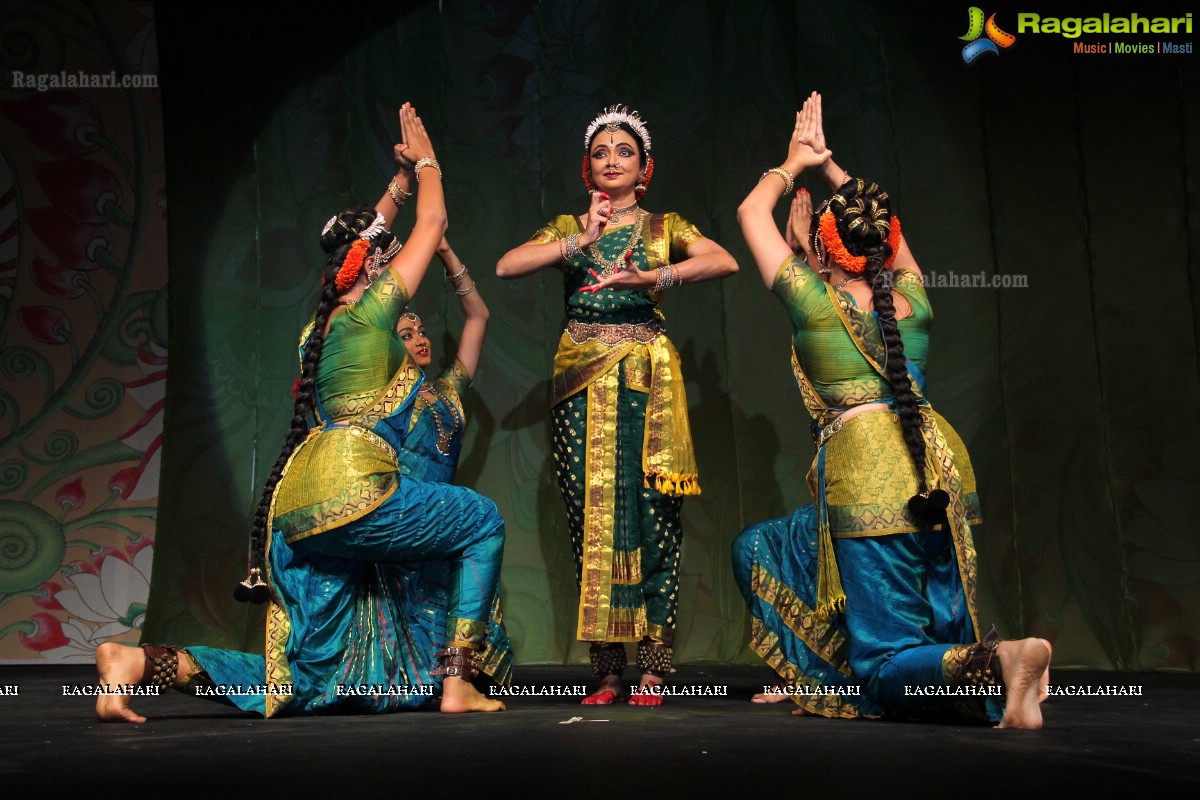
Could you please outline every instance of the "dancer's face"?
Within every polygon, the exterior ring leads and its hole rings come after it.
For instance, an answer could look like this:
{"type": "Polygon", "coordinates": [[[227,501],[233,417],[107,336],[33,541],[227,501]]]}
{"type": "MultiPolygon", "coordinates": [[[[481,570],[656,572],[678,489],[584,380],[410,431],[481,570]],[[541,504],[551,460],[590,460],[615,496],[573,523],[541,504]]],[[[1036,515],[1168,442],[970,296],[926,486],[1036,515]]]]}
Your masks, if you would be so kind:
{"type": "Polygon", "coordinates": [[[643,166],[633,134],[620,130],[613,134],[602,129],[594,138],[590,152],[591,173],[593,185],[600,190],[616,196],[632,191],[637,182],[643,166]]]}
{"type": "Polygon", "coordinates": [[[423,369],[429,365],[432,357],[430,343],[425,333],[424,325],[416,315],[404,315],[400,320],[397,330],[408,352],[418,366],[423,369]]]}

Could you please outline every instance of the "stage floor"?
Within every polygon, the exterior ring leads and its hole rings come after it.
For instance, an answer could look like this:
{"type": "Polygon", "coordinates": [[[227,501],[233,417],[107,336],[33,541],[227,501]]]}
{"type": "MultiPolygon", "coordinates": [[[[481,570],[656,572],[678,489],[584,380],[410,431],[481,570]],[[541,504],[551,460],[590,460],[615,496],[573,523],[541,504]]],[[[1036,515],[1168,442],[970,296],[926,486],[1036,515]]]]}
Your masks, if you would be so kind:
{"type": "MultiPolygon", "coordinates": [[[[429,797],[486,798],[504,786],[532,796],[663,798],[731,793],[757,799],[781,792],[800,797],[992,797],[1015,790],[1047,795],[1110,797],[1138,790],[1200,790],[1200,675],[1057,670],[1055,686],[1118,687],[1116,696],[1055,696],[1042,706],[1047,726],[1038,732],[1001,731],[985,726],[841,720],[790,716],[791,704],[756,706],[747,701],[771,676],[762,667],[681,667],[672,682],[698,694],[670,698],[661,708],[583,707],[571,696],[512,696],[505,714],[449,716],[426,710],[380,716],[263,719],[216,703],[169,692],[160,697],[135,698],[134,708],[150,719],[143,725],[105,724],[94,719],[92,696],[64,696],[64,685],[95,684],[95,673],[88,667],[0,666],[0,759],[0,784],[9,798],[13,789],[156,788],[156,796],[303,797],[334,789],[349,797],[398,796],[415,789],[442,791],[429,797]]],[[[518,667],[518,685],[533,691],[584,684],[588,670],[582,667],[518,667]]]]}

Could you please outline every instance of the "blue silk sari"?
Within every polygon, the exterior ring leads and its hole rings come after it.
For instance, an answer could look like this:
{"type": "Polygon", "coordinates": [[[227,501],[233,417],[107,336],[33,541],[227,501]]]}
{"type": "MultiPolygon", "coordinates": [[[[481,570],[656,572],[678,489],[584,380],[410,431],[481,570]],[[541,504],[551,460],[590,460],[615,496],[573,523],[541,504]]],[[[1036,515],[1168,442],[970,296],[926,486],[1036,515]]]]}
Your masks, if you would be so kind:
{"type": "MultiPolygon", "coordinates": [[[[272,591],[265,656],[198,646],[185,650],[211,680],[196,683],[195,692],[261,714],[379,713],[423,706],[440,696],[443,677],[433,675],[435,651],[450,644],[477,646],[476,668],[503,686],[511,681],[511,645],[501,619],[498,577],[504,527],[493,503],[468,489],[450,485],[457,467],[464,421],[461,398],[470,382],[459,363],[432,384],[433,394],[421,393],[424,377],[411,361],[400,355],[401,365],[383,396],[392,395],[386,411],[364,435],[376,437],[399,469],[385,478],[390,487],[367,512],[318,535],[289,536],[277,516],[268,549],[269,579],[272,591]]],[[[380,329],[403,308],[403,292],[396,292],[378,325],[380,329]]],[[[335,425],[323,405],[317,408],[328,431],[335,425]]],[[[388,283],[387,272],[368,292],[388,283]]]]}
{"type": "Polygon", "coordinates": [[[748,527],[733,543],[734,573],[752,616],[751,648],[780,676],[784,690],[807,712],[832,717],[919,716],[1000,719],[1003,698],[959,693],[957,670],[978,637],[972,526],[981,523],[973,471],[965,448],[954,429],[924,401],[924,375],[931,310],[920,279],[913,273],[894,272],[895,290],[909,301],[914,313],[899,322],[920,411],[930,465],[930,488],[943,488],[951,498],[947,524],[923,530],[912,518],[905,501],[917,491],[916,477],[898,419],[890,408],[838,419],[847,408],[892,399],[882,365],[887,358],[873,312],[857,310],[850,295],[838,292],[797,259],[788,259],[778,273],[774,288],[793,320],[793,370],[805,404],[813,419],[818,449],[808,480],[814,501],[789,516],[748,527]]]}

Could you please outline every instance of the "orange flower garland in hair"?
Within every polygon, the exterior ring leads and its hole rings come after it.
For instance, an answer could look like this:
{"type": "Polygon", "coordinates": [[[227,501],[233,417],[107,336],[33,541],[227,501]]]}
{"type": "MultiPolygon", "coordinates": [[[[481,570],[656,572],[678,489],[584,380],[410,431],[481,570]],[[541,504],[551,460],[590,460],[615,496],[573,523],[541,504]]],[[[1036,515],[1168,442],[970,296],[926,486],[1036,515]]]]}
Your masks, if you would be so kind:
{"type": "Polygon", "coordinates": [[[648,156],[646,169],[644,177],[640,180],[640,184],[644,187],[639,193],[639,197],[644,194],[648,188],[649,184],[654,172],[654,162],[653,158],[648,156]]]}
{"type": "Polygon", "coordinates": [[[596,190],[592,182],[589,156],[585,154],[582,161],[582,177],[588,192],[596,190]]]}
{"type": "MultiPolygon", "coordinates": [[[[846,248],[841,239],[833,213],[826,210],[819,218],[819,234],[830,258],[846,272],[857,274],[864,272],[867,260],[865,256],[854,256],[846,248]]],[[[892,216],[889,225],[888,244],[892,252],[884,264],[884,268],[890,268],[896,257],[901,237],[901,229],[899,216],[892,216]]]]}
{"type": "Polygon", "coordinates": [[[348,290],[357,279],[363,265],[365,257],[370,246],[369,240],[359,238],[352,245],[335,279],[335,287],[339,292],[348,290]]]}
{"type": "Polygon", "coordinates": [[[901,226],[899,216],[892,215],[890,222],[888,240],[888,244],[892,252],[884,264],[885,269],[891,267],[897,255],[901,239],[901,226]]]}

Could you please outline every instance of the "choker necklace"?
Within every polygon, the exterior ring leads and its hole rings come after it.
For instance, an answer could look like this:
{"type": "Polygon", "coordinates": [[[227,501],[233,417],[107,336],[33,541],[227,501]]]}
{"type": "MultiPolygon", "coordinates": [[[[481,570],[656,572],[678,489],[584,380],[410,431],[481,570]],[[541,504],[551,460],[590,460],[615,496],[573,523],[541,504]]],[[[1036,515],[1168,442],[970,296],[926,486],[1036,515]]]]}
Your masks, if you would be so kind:
{"type": "Polygon", "coordinates": [[[620,254],[613,259],[606,259],[596,242],[588,245],[587,252],[590,259],[601,268],[600,272],[601,278],[606,278],[625,267],[625,255],[633,251],[641,240],[645,214],[643,210],[637,208],[637,215],[632,224],[628,226],[630,230],[625,246],[621,248],[620,254]]]}
{"type": "Polygon", "coordinates": [[[638,210],[638,202],[636,201],[623,207],[613,209],[609,219],[610,223],[615,222],[621,218],[637,210],[638,210]]]}

